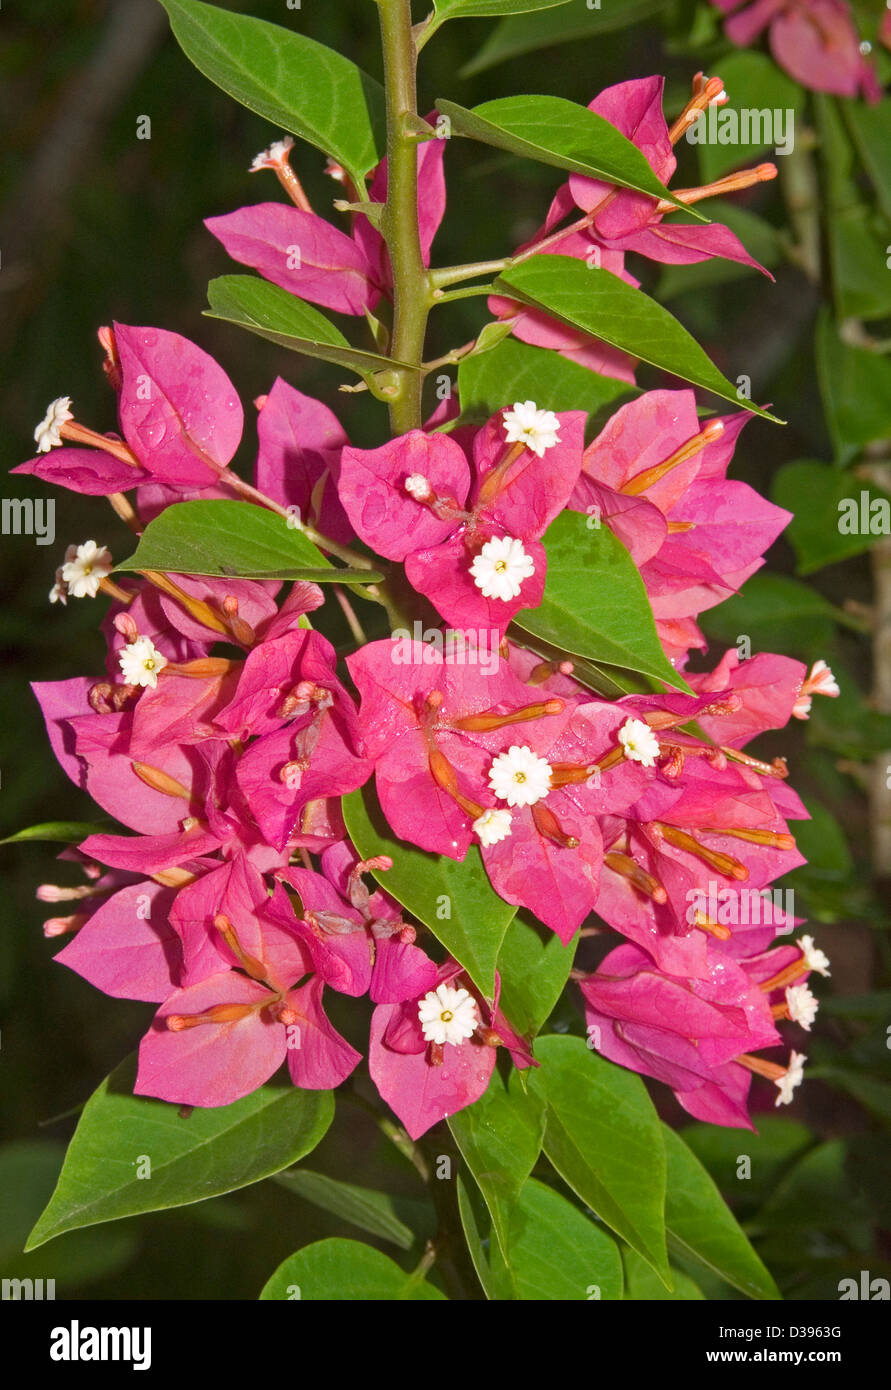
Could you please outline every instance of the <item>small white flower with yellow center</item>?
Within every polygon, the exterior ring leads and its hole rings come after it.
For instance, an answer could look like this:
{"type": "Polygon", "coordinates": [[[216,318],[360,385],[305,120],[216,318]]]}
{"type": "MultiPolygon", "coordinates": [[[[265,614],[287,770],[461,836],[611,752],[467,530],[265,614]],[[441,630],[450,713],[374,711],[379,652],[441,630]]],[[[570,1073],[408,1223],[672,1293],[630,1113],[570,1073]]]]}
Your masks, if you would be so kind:
{"type": "Polygon", "coordinates": [[[148,637],[141,636],[121,649],[118,655],[119,662],[125,681],[130,685],[152,688],[156,688],[159,674],[167,664],[167,660],[148,637]]]}
{"type": "Polygon", "coordinates": [[[817,1014],[819,1006],[819,1002],[810,990],[807,984],[801,984],[788,987],[785,992],[785,997],[790,1019],[801,1026],[806,1031],[810,1031],[817,1014]]]}
{"type": "Polygon", "coordinates": [[[439,984],[436,989],[425,994],[419,1002],[418,1015],[425,1041],[440,1045],[448,1044],[459,1045],[472,1036],[479,1024],[476,1002],[465,988],[456,989],[446,984],[439,984]]]}
{"type": "Polygon", "coordinates": [[[645,721],[629,718],[621,727],[618,733],[618,739],[628,760],[639,762],[644,767],[653,767],[660,752],[659,742],[651,727],[645,721]]]}
{"type": "Polygon", "coordinates": [[[794,1092],[803,1080],[803,1071],[807,1056],[792,1051],[786,1071],[775,1083],[779,1092],[775,1102],[775,1107],[790,1104],[794,1096],[794,1092]]]}
{"type": "Polygon", "coordinates": [[[527,746],[514,745],[494,758],[489,775],[489,787],[498,798],[507,802],[508,806],[531,806],[546,796],[550,790],[552,770],[547,761],[537,755],[527,746]]]}
{"type": "Polygon", "coordinates": [[[500,537],[486,541],[469,568],[475,584],[486,598],[493,598],[505,601],[515,599],[519,594],[523,582],[535,573],[535,565],[531,556],[526,553],[521,540],[509,537],[500,537]]]}
{"type": "Polygon", "coordinates": [[[561,423],[553,411],[538,408],[534,401],[516,402],[512,408],[504,413],[504,423],[507,443],[520,443],[541,458],[547,449],[560,442],[558,432],[561,423]]]}
{"type": "Polygon", "coordinates": [[[502,841],[511,834],[512,820],[510,812],[503,809],[488,809],[472,823],[472,829],[478,837],[480,844],[484,847],[489,847],[502,841]]]}
{"type": "Polygon", "coordinates": [[[62,445],[61,430],[62,425],[74,418],[70,408],[72,400],[68,397],[60,397],[51,402],[44,418],[34,430],[34,438],[40,453],[48,452],[55,447],[62,445]]]}
{"type": "Polygon", "coordinates": [[[804,935],[795,942],[803,954],[804,962],[808,969],[825,977],[830,977],[830,960],[824,952],[815,946],[813,937],[809,935],[804,935]]]}
{"type": "Polygon", "coordinates": [[[294,140],[290,136],[286,136],[281,139],[272,143],[269,147],[254,157],[248,172],[255,172],[268,168],[274,168],[286,160],[289,152],[294,144],[294,140]]]}
{"type": "Polygon", "coordinates": [[[101,580],[111,573],[113,566],[113,559],[107,548],[101,547],[92,539],[81,545],[70,547],[66,554],[66,559],[61,569],[61,580],[67,587],[68,595],[77,598],[97,596],[101,580]]]}

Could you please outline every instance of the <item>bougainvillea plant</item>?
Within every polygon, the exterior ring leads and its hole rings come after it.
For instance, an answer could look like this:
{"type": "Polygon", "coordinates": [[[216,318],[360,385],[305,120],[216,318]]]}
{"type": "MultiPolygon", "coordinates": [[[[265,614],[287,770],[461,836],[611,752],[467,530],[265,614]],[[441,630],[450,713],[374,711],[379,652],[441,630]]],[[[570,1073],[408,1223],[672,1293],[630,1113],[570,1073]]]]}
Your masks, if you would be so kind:
{"type": "MultiPolygon", "coordinates": [[[[487,1297],[621,1297],[623,1253],[672,1288],[665,1213],[692,1251],[748,1295],[772,1297],[772,1280],[696,1159],[654,1107],[673,1092],[672,1113],[743,1130],[796,1097],[827,957],[778,886],[801,863],[794,826],[807,815],[786,760],[758,743],[840,689],[818,650],[807,665],[780,653],[707,650],[699,616],[736,594],[791,518],[736,476],[735,452],[782,423],[723,373],[639,280],[647,261],[682,268],[714,258],[770,275],[708,204],[774,179],[774,162],[753,163],[700,187],[676,187],[676,144],[729,98],[720,77],[690,71],[687,104],[667,117],[663,76],[622,74],[585,107],[555,96],[516,95],[466,109],[447,100],[418,109],[416,63],[447,19],[548,9],[550,0],[442,0],[414,26],[409,0],[368,0],[381,22],[383,86],[302,32],[191,0],[163,0],[178,42],[203,74],[271,123],[272,143],[253,159],[245,206],[207,217],[206,228],[241,268],[210,283],[209,313],[299,354],[246,414],[235,383],[199,344],[165,328],[116,323],[98,330],[112,402],[106,419],[87,421],[60,395],[35,430],[36,455],[16,471],[107,501],[134,536],[112,556],[98,508],[92,538],[68,546],[48,598],[58,607],[99,598],[107,658],[78,677],[35,685],[56,759],[108,818],[64,852],[83,883],[39,888],[43,902],[76,901],[44,929],[63,946],[56,959],[106,994],[157,1006],[137,1053],[89,1102],[34,1244],[83,1221],[72,1211],[114,1119],[118,1160],[153,1154],[170,1176],[91,1196],[92,1221],[199,1200],[286,1170],[320,1143],[340,1104],[364,1108],[436,1189],[440,1225],[413,1276],[355,1242],[329,1242],[340,1281],[373,1276],[384,1298],[480,1297],[459,1280],[467,1255],[487,1297]],[[552,166],[555,192],[530,218],[540,230],[499,259],[440,266],[435,239],[446,212],[450,144],[461,138],[552,166]],[[355,447],[328,403],[300,391],[300,353],[336,364],[377,415],[377,444],[355,447]],[[555,1231],[587,1273],[575,1293],[539,1290],[527,1224],[555,1231]],[[478,333],[440,358],[427,357],[428,319],[442,304],[479,296],[478,333]],[[336,186],[335,211],[311,207],[297,174],[295,136],[323,153],[336,186]],[[230,467],[245,434],[257,454],[252,482],[230,467]],[[481,366],[472,400],[447,370],[481,366]]],[[[879,94],[843,0],[715,1],[734,45],[768,37],[778,63],[819,91],[879,94]]],[[[326,1296],[310,1245],[272,1275],[265,1297],[326,1296]]]]}

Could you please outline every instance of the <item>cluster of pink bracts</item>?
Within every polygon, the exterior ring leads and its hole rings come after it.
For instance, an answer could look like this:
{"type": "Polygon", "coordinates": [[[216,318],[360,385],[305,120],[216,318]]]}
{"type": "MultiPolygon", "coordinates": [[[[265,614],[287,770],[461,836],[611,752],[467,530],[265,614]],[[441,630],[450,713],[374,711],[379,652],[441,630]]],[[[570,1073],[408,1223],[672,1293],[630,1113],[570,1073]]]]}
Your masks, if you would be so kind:
{"type": "MultiPolygon", "coordinates": [[[[477,844],[493,888],[569,941],[591,913],[624,939],[581,984],[591,1045],[616,1062],[668,1083],[690,1114],[726,1125],[748,1125],[747,1094],[753,1071],[777,1083],[777,1103],[791,1099],[804,1058],[779,1063],[752,1054],[779,1046],[778,1019],[810,1028],[816,1006],[805,980],[829,965],[809,937],[773,946],[796,922],[770,900],[770,884],[802,861],[787,823],[808,814],[787,783],[784,761],[765,762],[743,750],[757,734],[807,716],[813,693],[837,694],[830,671],[766,653],[741,662],[733,650],[708,674],[687,674],[692,692],[601,700],[575,679],[570,662],[546,662],[504,635],[511,618],[541,601],[548,558],[540,538],[565,508],[611,528],[629,550],[645,583],[665,649],[678,671],[704,642],[695,619],[754,573],[789,516],[726,475],[745,412],[700,424],[692,391],[650,391],[621,408],[586,449],[583,413],[554,414],[526,401],[504,408],[481,429],[417,430],[372,450],[353,449],[328,408],[278,380],[259,406],[254,502],[296,512],[339,545],[360,540],[404,571],[451,629],[493,638],[487,662],[399,635],[362,645],[346,662],[352,689],[338,675],[335,651],[308,618],[324,601],[319,586],[173,575],[111,578],[112,556],[94,541],[69,549],[50,598],[110,595],[105,673],[35,686],[56,756],[69,776],[134,835],[96,834],[62,856],[84,865],[86,886],[40,889],[43,901],[79,900],[74,914],[47,922],[48,936],[72,936],[57,958],[109,994],[161,1005],[141,1048],[136,1092],[194,1106],[226,1105],[256,1089],[285,1061],[297,1087],[326,1090],[345,1081],[362,1057],[327,1018],[325,991],[372,999],[369,1074],[413,1138],[484,1093],[502,1045],[520,1068],[535,1064],[530,1045],[453,960],[431,960],[394,901],[362,876],[387,870],[388,860],[361,861],[345,832],[338,799],[373,779],[382,810],[397,838],[459,861],[477,844]]],[[[41,453],[18,470],[90,495],[106,495],[136,531],[177,500],[246,495],[228,467],[243,435],[243,411],[229,377],[200,349],[175,333],[117,325],[100,333],[122,433],[101,435],[74,420],[67,397],[54,402],[36,434],[41,453]]],[[[303,218],[299,232],[283,224],[275,244],[305,248],[290,289],[334,308],[359,313],[388,289],[384,257],[371,229],[347,239],[309,211],[274,204],[216,219],[214,229],[233,253],[275,279],[256,247],[277,220],[303,218]],[[312,284],[306,246],[321,246],[312,284]],[[343,263],[330,265],[336,236],[343,263]]],[[[653,201],[617,191],[604,226],[586,212],[585,243],[601,235],[605,254],[664,249],[653,201]]],[[[441,215],[441,145],[419,153],[425,251],[441,215]]],[[[669,171],[645,130],[645,114],[662,133],[661,79],[623,93],[644,103],[635,128],[664,177],[669,171]]],[[[684,228],[683,260],[733,252],[725,228],[684,228]]],[[[265,158],[289,185],[286,143],[265,158]]],[[[572,179],[565,196],[587,209],[591,192],[572,179]]],[[[693,89],[699,110],[716,96],[704,78],[693,89]]],[[[570,205],[559,193],[545,233],[570,205]]],[[[385,169],[372,183],[372,197],[385,196],[385,169]]]]}

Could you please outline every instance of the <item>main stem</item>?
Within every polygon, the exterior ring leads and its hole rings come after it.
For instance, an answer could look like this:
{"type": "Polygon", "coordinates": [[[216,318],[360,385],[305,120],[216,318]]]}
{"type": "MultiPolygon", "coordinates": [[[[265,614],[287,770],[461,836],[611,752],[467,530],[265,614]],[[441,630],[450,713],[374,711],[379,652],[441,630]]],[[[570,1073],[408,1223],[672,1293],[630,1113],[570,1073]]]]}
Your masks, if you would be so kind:
{"type": "Polygon", "coordinates": [[[393,358],[410,366],[393,368],[393,393],[389,400],[391,430],[395,436],[422,425],[421,400],[423,376],[418,369],[422,363],[427,319],[432,301],[429,277],[421,253],[418,216],[417,159],[417,138],[411,123],[417,124],[416,68],[417,56],[412,29],[411,0],[377,0],[380,18],[386,100],[388,180],[387,198],[381,225],[388,248],[393,278],[394,319],[391,352],[393,358]]]}

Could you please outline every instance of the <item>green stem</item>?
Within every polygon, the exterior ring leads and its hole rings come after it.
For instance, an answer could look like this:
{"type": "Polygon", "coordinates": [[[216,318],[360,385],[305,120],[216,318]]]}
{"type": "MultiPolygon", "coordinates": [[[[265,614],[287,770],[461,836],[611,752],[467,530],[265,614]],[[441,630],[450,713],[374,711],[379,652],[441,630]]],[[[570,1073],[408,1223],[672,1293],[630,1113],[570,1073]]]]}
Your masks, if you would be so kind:
{"type": "Polygon", "coordinates": [[[430,270],[430,279],[435,288],[441,289],[463,281],[487,274],[497,274],[513,265],[513,258],[503,258],[497,260],[481,261],[430,270]]]}
{"type": "MultiPolygon", "coordinates": [[[[422,363],[427,320],[431,303],[431,285],[421,252],[418,215],[417,144],[414,135],[419,120],[416,91],[416,47],[413,33],[410,0],[378,0],[386,93],[388,192],[380,228],[388,246],[393,278],[394,321],[391,348],[392,358],[416,368],[422,363]]],[[[422,424],[421,402],[423,379],[419,371],[393,367],[395,393],[389,401],[391,431],[398,436],[422,424]]]]}

